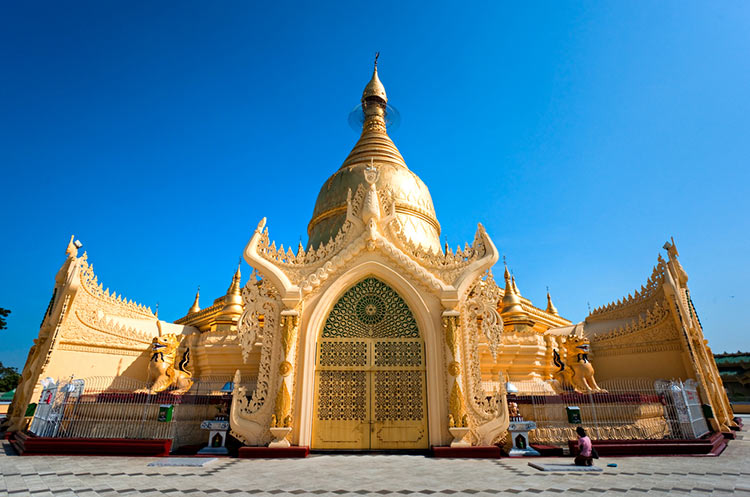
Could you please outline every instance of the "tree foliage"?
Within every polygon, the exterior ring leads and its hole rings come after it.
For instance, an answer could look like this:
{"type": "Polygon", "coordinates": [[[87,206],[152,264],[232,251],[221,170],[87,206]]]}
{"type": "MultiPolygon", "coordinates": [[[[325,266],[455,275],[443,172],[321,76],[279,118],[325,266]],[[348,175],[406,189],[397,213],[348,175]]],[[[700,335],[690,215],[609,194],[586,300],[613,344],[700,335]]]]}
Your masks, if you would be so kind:
{"type": "Polygon", "coordinates": [[[6,329],[7,327],[7,322],[5,318],[11,313],[11,311],[7,309],[0,307],[0,330],[6,329]]]}
{"type": "Polygon", "coordinates": [[[5,392],[15,389],[19,382],[20,382],[21,376],[15,367],[5,367],[0,361],[0,392],[5,392]]]}
{"type": "MultiPolygon", "coordinates": [[[[15,367],[5,367],[0,361],[0,392],[6,392],[14,389],[18,384],[21,378],[21,376],[15,367]]],[[[5,318],[12,312],[10,310],[0,307],[0,330],[7,328],[7,322],[5,318]]]]}

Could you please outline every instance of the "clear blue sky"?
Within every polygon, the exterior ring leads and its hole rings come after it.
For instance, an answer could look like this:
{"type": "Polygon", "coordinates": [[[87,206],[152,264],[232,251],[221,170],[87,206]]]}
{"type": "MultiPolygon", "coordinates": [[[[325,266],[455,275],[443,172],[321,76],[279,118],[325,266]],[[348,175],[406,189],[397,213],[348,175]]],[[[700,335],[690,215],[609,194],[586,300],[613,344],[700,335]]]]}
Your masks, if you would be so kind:
{"type": "Polygon", "coordinates": [[[345,122],[370,76],[373,53],[380,50],[380,76],[403,121],[392,135],[408,164],[430,187],[443,232],[453,246],[472,239],[478,221],[484,224],[516,274],[520,292],[542,306],[547,284],[562,315],[576,321],[584,318],[588,309],[628,294],[647,280],[663,242],[674,235],[699,314],[714,352],[750,349],[748,321],[750,138],[750,5],[746,2],[471,2],[471,8],[456,2],[344,2],[340,4],[268,2],[89,2],[5,2],[0,13],[0,215],[2,224],[0,306],[13,310],[0,352],[1,362],[21,367],[46,308],[70,233],[82,240],[101,282],[115,291],[152,307],[159,301],[161,318],[172,320],[185,314],[200,283],[204,305],[226,291],[239,256],[259,219],[267,215],[272,238],[287,245],[303,240],[319,186],[339,167],[358,137],[345,122]]]}

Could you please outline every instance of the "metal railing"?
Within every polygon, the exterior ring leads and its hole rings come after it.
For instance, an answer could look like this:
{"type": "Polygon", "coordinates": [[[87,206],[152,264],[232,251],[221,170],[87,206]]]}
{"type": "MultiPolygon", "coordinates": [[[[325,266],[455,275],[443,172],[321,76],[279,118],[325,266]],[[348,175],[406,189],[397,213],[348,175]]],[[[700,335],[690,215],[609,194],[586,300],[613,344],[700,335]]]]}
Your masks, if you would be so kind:
{"type": "MultiPolygon", "coordinates": [[[[515,395],[508,395],[508,401],[517,403],[519,411],[524,419],[536,422],[537,428],[529,433],[530,442],[554,445],[560,445],[576,438],[575,428],[582,425],[593,439],[605,440],[646,439],[696,439],[709,432],[702,411],[696,385],[689,380],[685,382],[678,380],[655,380],[644,378],[620,378],[599,382],[603,392],[582,393],[568,392],[556,394],[550,383],[539,381],[523,381],[513,382],[518,391],[515,395]]],[[[500,385],[495,382],[485,382],[486,391],[498,390],[500,385]]]]}
{"type": "MultiPolygon", "coordinates": [[[[146,382],[124,377],[92,377],[80,379],[70,378],[48,383],[45,387],[29,430],[39,436],[69,438],[171,439],[173,448],[205,442],[207,432],[199,428],[202,420],[213,419],[222,410],[227,411],[231,401],[231,389],[224,389],[231,386],[231,377],[206,377],[195,379],[191,389],[183,395],[177,395],[167,392],[149,395],[146,382]]],[[[244,384],[251,392],[254,388],[254,383],[244,384]]]]}

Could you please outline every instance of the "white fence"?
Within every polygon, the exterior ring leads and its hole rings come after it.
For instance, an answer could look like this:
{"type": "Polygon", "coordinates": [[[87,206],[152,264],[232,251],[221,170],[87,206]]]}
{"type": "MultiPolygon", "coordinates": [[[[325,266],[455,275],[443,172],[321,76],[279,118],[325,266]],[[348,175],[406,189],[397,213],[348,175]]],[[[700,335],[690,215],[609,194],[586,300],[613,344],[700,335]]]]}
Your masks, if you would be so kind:
{"type": "MultiPolygon", "coordinates": [[[[556,393],[549,383],[534,381],[513,382],[518,391],[516,395],[509,395],[508,400],[517,403],[520,412],[524,419],[536,422],[538,428],[530,433],[531,442],[558,445],[575,438],[575,428],[582,425],[593,439],[697,439],[709,432],[695,383],[690,380],[683,382],[679,380],[670,381],[632,378],[625,378],[599,382],[604,391],[581,394],[573,392],[556,393]],[[571,419],[569,411],[574,411],[571,419]]],[[[490,392],[499,388],[497,384],[486,382],[485,389],[490,392]]]]}
{"type": "Polygon", "coordinates": [[[699,438],[706,434],[710,431],[703,413],[703,409],[696,383],[692,380],[688,380],[684,382],[679,381],[665,382],[656,382],[655,386],[657,390],[664,394],[668,398],[668,403],[673,406],[677,416],[676,425],[672,430],[680,433],[687,438],[699,438]]]}
{"type": "MultiPolygon", "coordinates": [[[[227,412],[231,401],[231,377],[212,377],[196,379],[190,390],[185,395],[174,395],[168,392],[148,394],[147,383],[125,377],[92,377],[81,379],[69,379],[54,381],[47,379],[29,430],[37,436],[67,438],[171,439],[173,449],[186,445],[195,445],[205,442],[207,433],[199,427],[203,420],[212,419],[221,411],[227,412]]],[[[254,388],[254,383],[244,384],[251,392],[254,388]]]]}

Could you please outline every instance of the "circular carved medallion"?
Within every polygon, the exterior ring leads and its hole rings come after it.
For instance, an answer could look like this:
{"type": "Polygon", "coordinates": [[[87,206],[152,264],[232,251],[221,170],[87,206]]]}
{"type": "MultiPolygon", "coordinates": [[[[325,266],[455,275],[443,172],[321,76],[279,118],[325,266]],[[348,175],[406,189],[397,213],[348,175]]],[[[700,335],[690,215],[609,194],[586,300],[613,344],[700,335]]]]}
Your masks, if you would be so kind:
{"type": "Polygon", "coordinates": [[[455,377],[460,375],[461,371],[459,363],[455,361],[452,361],[452,362],[448,364],[447,371],[448,369],[449,374],[455,377]]]}
{"type": "Polygon", "coordinates": [[[291,363],[287,361],[283,361],[279,366],[279,372],[281,376],[287,376],[291,373],[292,367],[291,363]]]}
{"type": "Polygon", "coordinates": [[[385,304],[379,296],[375,295],[365,295],[356,302],[356,318],[366,325],[373,325],[378,323],[383,319],[385,311],[385,304]]]}
{"type": "Polygon", "coordinates": [[[322,338],[420,338],[419,331],[415,320],[408,306],[400,296],[389,286],[377,279],[369,276],[350,289],[339,299],[330,312],[323,330],[322,338]]]}

